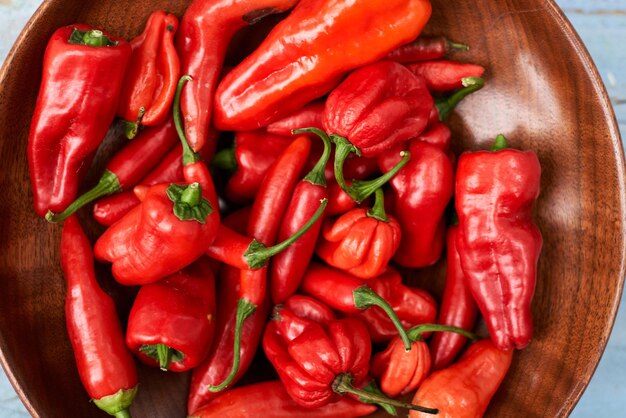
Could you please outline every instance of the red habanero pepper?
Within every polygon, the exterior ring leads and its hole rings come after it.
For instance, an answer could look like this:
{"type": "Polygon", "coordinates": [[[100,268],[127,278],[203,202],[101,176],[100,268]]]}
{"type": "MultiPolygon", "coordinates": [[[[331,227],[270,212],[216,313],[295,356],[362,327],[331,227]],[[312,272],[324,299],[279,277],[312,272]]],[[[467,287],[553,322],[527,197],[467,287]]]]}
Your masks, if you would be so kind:
{"type": "Polygon", "coordinates": [[[266,127],[266,131],[273,134],[285,136],[292,136],[292,131],[310,127],[319,129],[323,129],[323,115],[325,104],[323,101],[316,101],[310,103],[286,117],[276,121],[270,124],[266,127]]]}
{"type": "Polygon", "coordinates": [[[457,248],[467,283],[485,320],[492,340],[499,349],[521,349],[528,345],[532,336],[531,303],[535,289],[537,264],[542,245],[542,235],[532,219],[532,208],[539,194],[541,170],[539,161],[535,152],[507,149],[505,136],[499,135],[491,151],[466,152],[461,155],[458,164],[456,186],[456,209],[459,219],[459,232],[457,238],[457,248]]]}
{"type": "MultiPolygon", "coordinates": [[[[478,309],[468,286],[462,269],[457,247],[458,224],[448,228],[447,237],[447,262],[446,281],[439,314],[437,321],[439,324],[455,326],[469,331],[474,327],[478,313],[478,309]]],[[[432,365],[434,370],[442,369],[452,363],[465,345],[467,339],[460,334],[443,332],[434,335],[430,342],[430,349],[432,360],[432,365]]]]}
{"type": "Polygon", "coordinates": [[[143,131],[136,140],[130,142],[119,151],[113,157],[107,164],[104,172],[96,185],[72,202],[63,212],[56,214],[49,211],[46,215],[46,219],[51,222],[60,222],[84,206],[98,198],[123,190],[127,190],[137,184],[166,154],[178,140],[174,122],[170,120],[159,127],[149,128],[143,131]]]}
{"type": "Polygon", "coordinates": [[[336,219],[327,219],[324,224],[322,234],[316,249],[316,254],[328,264],[363,279],[370,279],[379,275],[386,269],[389,262],[400,244],[402,234],[398,222],[392,217],[386,215],[384,207],[384,197],[382,189],[377,189],[376,194],[376,200],[372,209],[358,208],[353,209],[336,219]]]}
{"type": "MultiPolygon", "coordinates": [[[[439,408],[439,418],[482,418],[490,401],[506,375],[512,360],[513,350],[503,351],[497,349],[490,340],[486,339],[471,345],[458,361],[447,368],[433,373],[423,382],[414,396],[413,401],[435,408],[439,408]]],[[[409,415],[412,418],[427,417],[412,410],[409,415]]]]}
{"type": "Polygon", "coordinates": [[[373,376],[378,378],[382,392],[391,397],[407,394],[414,391],[428,375],[431,369],[431,357],[427,343],[423,339],[422,334],[435,331],[452,333],[476,340],[478,336],[459,328],[435,324],[423,324],[411,329],[407,332],[412,342],[412,347],[411,351],[406,351],[401,340],[397,337],[391,340],[385,350],[375,355],[372,359],[370,371],[373,376]]]}
{"type": "Polygon", "coordinates": [[[420,36],[414,41],[397,48],[385,56],[385,59],[402,63],[406,63],[435,60],[443,57],[448,53],[455,50],[462,51],[469,51],[468,45],[453,42],[442,36],[420,36]]]}
{"type": "Polygon", "coordinates": [[[216,304],[214,275],[208,260],[202,258],[182,270],[155,283],[148,284],[141,287],[133,304],[129,317],[126,336],[126,343],[130,350],[144,363],[165,371],[183,372],[196,367],[206,356],[210,349],[215,327],[216,304]]]}
{"type": "Polygon", "coordinates": [[[432,4],[427,0],[371,0],[367,2],[316,0],[308,0],[300,2],[288,16],[274,28],[259,47],[225,77],[217,88],[214,121],[217,128],[223,130],[250,130],[267,125],[298,110],[311,101],[328,93],[348,71],[376,61],[395,48],[417,37],[430,17],[432,4]]]}
{"type": "Polygon", "coordinates": [[[178,20],[176,16],[160,11],[155,11],[149,17],[143,33],[131,41],[132,52],[129,65],[123,85],[117,114],[126,121],[126,134],[129,139],[134,138],[140,124],[146,126],[157,126],[163,123],[169,115],[177,84],[180,74],[180,61],[174,45],[174,38],[178,25],[178,20]]]}
{"type": "Polygon", "coordinates": [[[462,79],[470,77],[480,78],[483,74],[485,70],[481,65],[444,60],[436,60],[434,61],[429,61],[406,64],[406,67],[413,73],[424,78],[429,91],[438,92],[445,92],[463,87],[462,79]]]}
{"type": "Polygon", "coordinates": [[[426,142],[439,148],[447,154],[451,161],[453,161],[453,153],[451,150],[451,132],[447,125],[439,121],[429,126],[428,129],[414,139],[419,141],[426,142]]]}
{"type": "Polygon", "coordinates": [[[396,328],[396,332],[403,340],[406,350],[410,349],[410,341],[400,320],[390,304],[367,285],[365,281],[342,271],[320,264],[312,262],[302,281],[301,291],[322,301],[338,311],[349,314],[355,314],[365,309],[375,306],[380,307],[389,317],[396,328]]]}
{"type": "MultiPolygon", "coordinates": [[[[371,289],[388,302],[406,329],[422,324],[434,322],[437,315],[437,305],[435,299],[426,291],[420,288],[405,286],[402,282],[402,277],[398,271],[390,267],[383,274],[367,282],[371,289]]],[[[379,343],[387,342],[397,335],[397,329],[386,313],[376,305],[357,314],[363,321],[369,330],[372,341],[379,343]]]]}
{"type": "MultiPolygon", "coordinates": [[[[408,164],[391,179],[393,215],[402,229],[402,240],[393,259],[404,267],[422,267],[434,264],[439,259],[445,243],[445,211],[454,191],[454,168],[448,155],[438,147],[416,139],[408,143],[412,158],[408,164]]],[[[391,151],[378,159],[383,172],[392,169],[398,161],[397,152],[391,151]]]]}
{"type": "Polygon", "coordinates": [[[48,43],[44,58],[42,79],[36,105],[31,123],[28,141],[28,158],[35,210],[42,217],[50,211],[57,213],[64,211],[76,197],[83,175],[89,166],[88,162],[104,138],[114,118],[125,70],[132,50],[127,42],[89,26],[80,24],[63,27],[54,32],[48,43]]]}
{"type": "MultiPolygon", "coordinates": [[[[185,123],[184,130],[192,149],[197,152],[207,143],[207,132],[211,123],[214,95],[228,46],[233,35],[242,28],[257,22],[267,15],[283,12],[293,7],[297,0],[245,0],[234,2],[230,0],[218,0],[214,1],[194,0],[187,9],[182,19],[177,39],[177,46],[180,53],[182,74],[188,74],[195,80],[189,89],[183,93],[181,104],[185,123]]],[[[249,130],[236,128],[232,130],[249,130]]]]}
{"type": "Polygon", "coordinates": [[[136,394],[138,381],[136,366],[124,342],[124,334],[112,299],[99,287],[95,276],[93,256],[91,246],[77,218],[73,215],[64,223],[61,241],[61,263],[67,283],[67,293],[65,305],[67,330],[71,341],[80,378],[89,395],[100,409],[118,418],[130,418],[129,408],[136,394]]]}
{"type": "Polygon", "coordinates": [[[226,393],[196,412],[190,414],[189,418],[232,418],[253,417],[292,418],[343,418],[360,417],[369,415],[376,411],[376,406],[358,402],[349,398],[342,398],[337,402],[313,409],[300,406],[290,397],[280,380],[272,381],[254,384],[236,388],[226,393]]]}
{"type": "Polygon", "coordinates": [[[233,147],[224,149],[217,153],[211,164],[222,169],[233,171],[234,173],[230,178],[226,186],[226,196],[228,200],[237,203],[244,203],[253,200],[268,170],[281,154],[293,140],[279,135],[269,134],[262,130],[236,132],[233,147]]]}

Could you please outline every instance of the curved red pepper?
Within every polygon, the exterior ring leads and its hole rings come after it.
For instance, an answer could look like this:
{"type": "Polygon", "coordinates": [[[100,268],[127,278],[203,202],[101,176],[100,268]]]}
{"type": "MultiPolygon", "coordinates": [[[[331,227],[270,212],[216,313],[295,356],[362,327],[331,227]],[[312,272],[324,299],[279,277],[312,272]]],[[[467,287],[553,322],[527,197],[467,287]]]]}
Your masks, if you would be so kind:
{"type": "Polygon", "coordinates": [[[444,92],[461,88],[463,87],[462,79],[470,77],[481,77],[485,71],[484,67],[474,64],[457,62],[446,60],[436,60],[407,64],[406,66],[410,71],[419,76],[423,77],[429,90],[435,92],[444,92]]]}
{"type": "Polygon", "coordinates": [[[453,50],[464,51],[468,51],[469,47],[463,44],[452,42],[443,36],[420,36],[414,41],[399,47],[387,54],[385,59],[402,63],[408,63],[422,61],[429,61],[444,57],[448,53],[453,50]]]}
{"type": "Polygon", "coordinates": [[[132,53],[122,89],[117,115],[127,121],[126,134],[130,140],[136,135],[139,124],[146,126],[157,126],[165,122],[171,107],[180,73],[180,61],[174,45],[174,37],[179,24],[176,16],[160,11],[155,11],[149,17],[143,33],[131,41],[132,53]]]}
{"type": "Polygon", "coordinates": [[[220,76],[226,51],[231,39],[236,32],[247,25],[254,24],[267,15],[285,11],[294,6],[297,0],[245,0],[234,2],[230,0],[207,1],[203,0],[195,0],[188,7],[182,19],[176,45],[180,54],[182,74],[188,74],[195,80],[183,94],[181,104],[185,123],[184,130],[192,149],[199,152],[207,142],[207,133],[211,120],[215,87],[220,76]]]}
{"type": "Polygon", "coordinates": [[[42,79],[28,139],[28,158],[35,210],[42,218],[49,211],[59,213],[66,209],[76,197],[80,183],[94,153],[104,138],[114,118],[125,70],[132,50],[126,41],[87,25],[77,24],[63,27],[54,32],[48,43],[44,58],[42,79]]]}
{"type": "Polygon", "coordinates": [[[292,131],[306,128],[310,128],[323,129],[323,116],[325,104],[323,101],[316,101],[306,105],[289,115],[266,126],[266,131],[273,134],[285,136],[292,136],[292,131]]]}
{"type": "Polygon", "coordinates": [[[212,343],[215,326],[216,306],[214,275],[208,260],[202,258],[182,270],[155,283],[145,285],[141,287],[133,304],[128,321],[126,337],[126,343],[130,350],[146,364],[167,371],[182,372],[196,367],[207,355],[212,343]]]}
{"type": "Polygon", "coordinates": [[[72,346],[80,378],[89,395],[100,409],[119,418],[130,418],[129,408],[136,394],[138,381],[137,372],[132,356],[124,343],[124,334],[112,299],[99,286],[95,276],[93,256],[91,246],[77,218],[73,215],[64,223],[61,240],[61,262],[67,285],[65,308],[67,329],[72,346]]]}
{"type": "Polygon", "coordinates": [[[539,194],[541,170],[539,161],[535,152],[506,149],[506,140],[501,135],[497,138],[495,152],[483,151],[462,154],[458,163],[456,186],[456,208],[459,219],[459,234],[457,238],[457,248],[467,283],[487,324],[492,341],[500,349],[524,348],[530,341],[532,333],[531,303],[535,288],[537,264],[542,244],[541,233],[532,220],[532,207],[539,194]]]}

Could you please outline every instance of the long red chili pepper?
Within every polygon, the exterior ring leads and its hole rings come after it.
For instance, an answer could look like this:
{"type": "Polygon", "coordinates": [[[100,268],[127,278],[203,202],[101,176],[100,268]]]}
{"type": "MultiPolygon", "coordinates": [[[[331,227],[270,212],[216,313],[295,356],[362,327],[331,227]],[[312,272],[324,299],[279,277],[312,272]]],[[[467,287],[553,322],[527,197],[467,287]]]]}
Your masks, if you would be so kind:
{"type": "Polygon", "coordinates": [[[28,158],[35,210],[42,218],[49,210],[56,213],[64,211],[76,197],[80,183],[92,156],[104,138],[114,118],[125,70],[132,50],[126,41],[86,25],[72,25],[63,27],[54,32],[48,43],[44,57],[42,79],[28,139],[28,158]]]}
{"type": "Polygon", "coordinates": [[[216,127],[222,130],[251,130],[268,124],[292,113],[311,101],[328,93],[340,80],[345,72],[376,61],[395,48],[415,38],[421,31],[431,14],[431,3],[426,0],[371,0],[367,2],[316,0],[308,0],[299,3],[289,16],[277,25],[258,48],[224,78],[217,89],[214,120],[216,127]]]}
{"type": "Polygon", "coordinates": [[[131,41],[132,53],[129,65],[123,85],[117,114],[126,121],[126,135],[130,140],[136,135],[139,125],[150,126],[157,126],[165,122],[171,107],[180,73],[180,61],[174,45],[174,36],[178,27],[178,20],[176,16],[160,11],[155,11],[149,17],[143,33],[131,41]]]}
{"type": "Polygon", "coordinates": [[[532,220],[532,207],[539,194],[541,170],[539,161],[535,152],[507,149],[505,136],[499,135],[492,150],[461,154],[458,165],[456,187],[456,208],[459,219],[459,233],[457,239],[457,248],[467,283],[487,324],[492,341],[500,349],[524,348],[530,341],[532,333],[531,303],[535,288],[537,264],[542,244],[541,233],[532,220]]]}
{"type": "MultiPolygon", "coordinates": [[[[446,281],[439,314],[437,321],[439,324],[455,326],[469,331],[474,327],[478,313],[478,309],[466,281],[465,275],[462,269],[457,247],[458,225],[450,226],[447,233],[447,260],[446,281]]],[[[466,343],[466,338],[459,334],[443,332],[434,335],[430,342],[430,351],[432,359],[432,365],[434,370],[442,369],[452,363],[466,343]]]]}
{"type": "Polygon", "coordinates": [[[445,121],[460,102],[469,95],[483,88],[484,86],[484,82],[483,78],[473,77],[462,78],[461,82],[462,88],[456,91],[448,97],[440,97],[435,100],[435,106],[432,110],[430,116],[429,125],[432,126],[436,123],[445,121]]]}
{"type": "Polygon", "coordinates": [[[185,123],[184,130],[192,149],[198,151],[203,148],[207,141],[207,135],[212,115],[214,91],[221,73],[226,51],[232,37],[236,32],[247,25],[254,24],[267,15],[283,12],[292,8],[297,0],[246,0],[234,2],[230,0],[219,0],[215,1],[195,0],[188,7],[182,19],[177,40],[177,45],[181,60],[181,74],[188,74],[195,80],[182,96],[181,103],[185,123]]]}
{"type": "Polygon", "coordinates": [[[206,356],[210,349],[215,327],[216,304],[214,275],[209,262],[206,258],[201,258],[186,268],[158,282],[142,286],[133,304],[128,321],[126,337],[126,343],[130,350],[146,364],[168,371],[182,372],[196,367],[206,356]]]}
{"type": "Polygon", "coordinates": [[[451,51],[469,51],[469,46],[459,43],[452,42],[443,36],[420,36],[414,41],[397,48],[385,56],[385,59],[402,63],[407,63],[433,60],[441,58],[451,51]]]}
{"type": "Polygon", "coordinates": [[[481,77],[485,71],[485,68],[479,65],[445,60],[436,60],[407,64],[406,67],[415,74],[423,77],[430,91],[437,92],[445,92],[463,87],[462,79],[470,77],[481,77]]]}
{"type": "Polygon", "coordinates": [[[285,136],[292,136],[292,131],[310,127],[319,129],[323,129],[323,115],[325,104],[323,101],[315,101],[307,105],[287,116],[270,124],[266,127],[266,131],[273,134],[285,136]]]}
{"type": "Polygon", "coordinates": [[[64,223],[61,241],[61,261],[67,284],[67,293],[65,305],[67,327],[81,381],[97,407],[118,418],[130,418],[129,408],[136,394],[138,381],[135,363],[124,342],[124,334],[112,299],[99,287],[95,276],[93,255],[90,243],[76,217],[71,217],[64,223]]]}
{"type": "MultiPolygon", "coordinates": [[[[444,418],[475,418],[483,416],[492,398],[506,375],[512,360],[513,350],[503,351],[497,349],[490,340],[486,339],[471,345],[459,360],[447,368],[433,373],[423,382],[413,398],[413,402],[439,409],[439,417],[444,418]]],[[[412,418],[424,418],[428,416],[412,410],[409,415],[412,418]]]]}
{"type": "Polygon", "coordinates": [[[96,186],[76,199],[63,212],[56,214],[49,212],[45,215],[48,222],[60,222],[87,204],[103,196],[127,189],[137,184],[166,154],[178,140],[174,122],[170,120],[161,126],[144,130],[137,138],[126,145],[107,163],[105,170],[96,186]]]}

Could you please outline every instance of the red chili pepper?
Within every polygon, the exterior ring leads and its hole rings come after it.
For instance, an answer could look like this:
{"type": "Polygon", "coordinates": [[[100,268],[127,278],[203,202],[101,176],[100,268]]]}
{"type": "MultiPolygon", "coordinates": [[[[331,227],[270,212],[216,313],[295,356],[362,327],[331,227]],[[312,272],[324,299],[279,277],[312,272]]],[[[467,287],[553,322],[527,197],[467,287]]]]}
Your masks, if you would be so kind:
{"type": "Polygon", "coordinates": [[[452,135],[450,129],[444,123],[437,121],[437,122],[429,126],[428,129],[415,138],[420,141],[426,142],[439,148],[447,154],[451,161],[453,161],[454,153],[451,152],[451,137],[452,135]]]}
{"type": "Polygon", "coordinates": [[[456,91],[448,97],[440,97],[435,100],[435,105],[431,111],[428,126],[432,126],[439,122],[443,122],[448,118],[450,114],[463,99],[469,95],[485,87],[483,78],[473,77],[462,78],[461,81],[462,88],[456,91]]]}
{"type": "Polygon", "coordinates": [[[413,42],[400,46],[386,55],[385,59],[402,63],[408,63],[422,61],[428,61],[442,58],[450,52],[455,50],[462,51],[469,51],[468,45],[453,42],[442,36],[420,36],[413,42]]]}
{"type": "Polygon", "coordinates": [[[135,363],[124,342],[124,334],[112,299],[99,287],[95,276],[93,255],[90,243],[76,217],[71,217],[64,223],[61,241],[61,261],[67,284],[67,290],[65,306],[67,330],[71,341],[80,378],[89,395],[97,406],[109,414],[121,418],[130,418],[129,408],[136,394],[138,381],[135,363]]]}
{"type": "MultiPolygon", "coordinates": [[[[402,239],[393,260],[406,267],[422,267],[434,264],[440,257],[445,241],[445,211],[454,191],[454,169],[452,163],[446,153],[436,146],[416,139],[408,143],[412,157],[411,161],[391,179],[393,213],[402,230],[402,239]]],[[[383,172],[392,169],[398,161],[397,152],[391,151],[378,159],[383,172]]]]}
{"type": "MultiPolygon", "coordinates": [[[[398,271],[390,267],[383,274],[367,282],[371,289],[389,303],[400,320],[403,327],[407,329],[419,325],[435,321],[437,314],[437,305],[435,299],[425,290],[415,287],[405,286],[402,282],[402,277],[398,271]]],[[[379,343],[387,342],[397,335],[397,329],[386,313],[376,305],[357,314],[368,328],[372,341],[379,343]]]]}
{"type": "Polygon", "coordinates": [[[446,60],[435,60],[431,61],[419,62],[405,65],[409,70],[415,74],[423,77],[429,90],[435,92],[444,92],[449,91],[463,87],[462,79],[470,77],[481,77],[485,71],[484,67],[474,64],[457,62],[446,60]]]}
{"type": "Polygon", "coordinates": [[[342,398],[337,402],[313,409],[303,407],[294,402],[285,389],[280,380],[253,384],[233,389],[194,413],[191,413],[189,418],[231,418],[252,417],[291,418],[344,418],[359,417],[369,415],[376,411],[376,406],[358,402],[348,398],[342,398]]]}
{"type": "Polygon", "coordinates": [[[196,367],[206,356],[210,349],[215,327],[216,304],[214,275],[208,260],[201,258],[186,268],[158,282],[142,286],[133,304],[129,317],[126,336],[126,343],[130,350],[146,364],[168,371],[182,372],[196,367]]]}
{"type": "Polygon", "coordinates": [[[98,198],[133,187],[160,161],[178,140],[174,122],[170,120],[162,126],[145,129],[135,140],[130,142],[118,152],[114,156],[107,164],[104,172],[96,185],[72,202],[63,212],[56,214],[49,211],[46,215],[46,219],[50,222],[60,222],[84,206],[98,198]]]}
{"type": "Polygon", "coordinates": [[[149,17],[143,33],[131,41],[132,53],[128,69],[124,80],[117,114],[126,121],[126,134],[129,139],[134,138],[140,124],[147,126],[157,126],[165,122],[171,107],[180,73],[180,61],[173,41],[178,25],[178,20],[176,16],[160,11],[155,11],[149,17]]]}
{"type": "MultiPolygon", "coordinates": [[[[357,206],[357,203],[335,182],[337,181],[331,180],[327,186],[329,198],[329,202],[326,211],[326,215],[329,217],[341,215],[347,212],[357,206]]],[[[350,185],[351,181],[346,183],[350,185]]]]}
{"type": "Polygon", "coordinates": [[[69,25],[61,28],[54,32],[48,43],[44,58],[42,79],[28,139],[28,155],[29,169],[34,198],[35,211],[42,217],[49,211],[62,212],[76,197],[79,185],[94,153],[104,138],[114,118],[124,74],[132,50],[126,41],[86,25],[69,25]]]}
{"type": "Polygon", "coordinates": [[[189,89],[183,93],[181,105],[185,123],[184,130],[193,151],[199,151],[207,142],[207,133],[211,120],[215,88],[221,73],[223,63],[227,48],[233,35],[242,28],[257,22],[267,15],[283,12],[293,7],[297,0],[246,0],[234,2],[230,0],[221,0],[208,2],[204,0],[195,0],[188,7],[182,19],[177,41],[177,46],[180,53],[182,74],[189,74],[195,80],[189,89]]]}
{"type": "Polygon", "coordinates": [[[252,131],[236,132],[232,148],[227,148],[217,153],[212,162],[213,165],[219,168],[234,171],[226,186],[226,196],[231,202],[242,203],[253,201],[267,172],[278,157],[289,145],[294,139],[267,133],[261,130],[252,131]]]}
{"type": "Polygon", "coordinates": [[[340,80],[345,72],[376,61],[393,49],[415,38],[421,31],[431,15],[431,3],[426,0],[371,0],[366,3],[350,1],[309,0],[299,4],[290,15],[277,25],[258,48],[224,78],[217,88],[214,121],[217,128],[223,130],[251,130],[266,125],[292,113],[311,101],[328,93],[340,80]]]}
{"type": "MultiPolygon", "coordinates": [[[[447,235],[447,260],[446,281],[439,314],[437,321],[440,324],[454,326],[470,331],[474,326],[477,318],[478,309],[469,288],[466,283],[466,279],[462,269],[459,255],[457,251],[457,245],[458,225],[449,227],[447,235]]],[[[441,332],[434,335],[430,342],[430,351],[432,358],[432,365],[434,370],[439,370],[451,364],[466,344],[466,338],[456,333],[441,332]]]]}
{"type": "MultiPolygon", "coordinates": [[[[513,351],[499,351],[488,339],[479,341],[468,348],[459,361],[445,369],[435,372],[424,381],[413,398],[413,402],[439,409],[439,418],[474,418],[483,416],[491,399],[503,380],[509,368],[512,359],[513,351]]],[[[409,415],[413,418],[424,417],[426,416],[412,410],[409,415]]]]}
{"type": "Polygon", "coordinates": [[[410,349],[410,342],[400,320],[390,304],[368,286],[365,281],[342,271],[326,266],[312,262],[302,281],[301,290],[305,293],[317,298],[338,311],[349,314],[354,314],[373,306],[378,306],[385,312],[396,327],[397,332],[405,343],[406,350],[410,349]]]}
{"type": "Polygon", "coordinates": [[[324,224],[321,238],[318,243],[316,250],[317,255],[331,266],[338,268],[362,279],[370,279],[379,275],[386,269],[389,262],[400,244],[402,234],[398,222],[392,217],[386,215],[384,207],[384,197],[382,189],[377,189],[376,194],[376,200],[373,208],[369,210],[362,208],[355,208],[344,214],[335,220],[327,219],[324,224]]]}
{"type": "Polygon", "coordinates": [[[323,115],[325,104],[323,101],[316,101],[306,105],[300,109],[285,117],[267,125],[266,130],[269,133],[285,136],[292,136],[292,131],[310,127],[312,128],[323,129],[323,115]]]}
{"type": "Polygon", "coordinates": [[[542,245],[541,233],[532,220],[532,207],[539,194],[541,169],[537,156],[534,152],[508,149],[504,136],[499,135],[492,150],[461,154],[458,165],[456,187],[456,208],[459,219],[459,233],[457,239],[457,248],[467,283],[487,324],[492,341],[500,349],[524,348],[530,341],[532,333],[531,303],[535,288],[537,263],[542,245]]]}

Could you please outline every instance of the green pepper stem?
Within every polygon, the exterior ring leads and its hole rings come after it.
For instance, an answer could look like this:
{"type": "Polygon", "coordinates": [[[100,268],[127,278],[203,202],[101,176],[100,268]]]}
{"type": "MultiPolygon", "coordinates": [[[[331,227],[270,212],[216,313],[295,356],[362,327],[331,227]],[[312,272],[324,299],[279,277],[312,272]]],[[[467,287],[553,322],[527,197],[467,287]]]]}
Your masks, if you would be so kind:
{"type": "Polygon", "coordinates": [[[121,418],[132,418],[129,409],[137,393],[137,386],[130,389],[121,389],[116,393],[97,399],[93,399],[93,401],[96,406],[110,415],[121,418]]]}
{"type": "Polygon", "coordinates": [[[499,134],[494,141],[493,145],[491,146],[490,151],[494,152],[503,150],[508,148],[508,142],[503,134],[499,134]]]}
{"type": "Polygon", "coordinates": [[[183,165],[186,166],[194,163],[200,161],[200,156],[192,150],[185,135],[182,120],[180,105],[180,101],[183,87],[187,82],[192,80],[192,77],[188,75],[184,75],[179,79],[174,98],[173,107],[173,116],[175,127],[182,144],[183,152],[183,165]]]}
{"type": "Polygon", "coordinates": [[[180,197],[180,201],[185,203],[191,207],[194,207],[198,205],[202,196],[202,190],[198,182],[193,182],[189,186],[185,188],[180,197]]]}
{"type": "Polygon", "coordinates": [[[375,202],[372,208],[367,212],[367,216],[378,220],[384,222],[388,222],[390,221],[386,214],[385,210],[384,199],[384,192],[380,188],[375,191],[375,202]]]}
{"type": "Polygon", "coordinates": [[[429,414],[438,414],[438,409],[424,407],[392,399],[380,394],[369,392],[365,390],[355,388],[352,384],[353,379],[348,373],[344,373],[337,376],[332,383],[332,387],[333,391],[341,395],[348,393],[367,400],[371,403],[384,404],[390,405],[395,407],[413,410],[429,414]]]}
{"type": "Polygon", "coordinates": [[[83,45],[93,47],[103,47],[114,46],[118,43],[113,41],[100,30],[95,29],[87,31],[81,31],[75,28],[74,28],[67,42],[71,44],[83,45]]]}
{"type": "Polygon", "coordinates": [[[171,362],[172,356],[172,349],[164,344],[157,344],[156,347],[158,361],[160,369],[164,371],[168,371],[171,362]]]}
{"type": "Polygon", "coordinates": [[[49,222],[56,223],[64,220],[89,203],[103,196],[108,195],[121,190],[121,185],[118,176],[109,170],[105,170],[97,185],[79,197],[67,207],[64,211],[59,214],[55,214],[51,211],[46,212],[45,219],[49,222]]]}
{"type": "Polygon", "coordinates": [[[484,79],[477,77],[467,77],[462,79],[462,83],[463,87],[447,98],[436,99],[435,104],[438,111],[439,119],[442,122],[446,120],[450,114],[463,99],[472,93],[483,88],[484,84],[484,79]]]}
{"type": "Polygon", "coordinates": [[[283,251],[306,233],[320,218],[323,214],[328,203],[328,199],[322,199],[318,208],[311,218],[293,235],[282,242],[271,247],[266,247],[261,243],[254,239],[244,254],[244,256],[250,269],[257,269],[265,266],[271,257],[283,251]]]}
{"type": "Polygon", "coordinates": [[[446,46],[448,50],[470,51],[470,48],[468,45],[461,43],[454,42],[447,39],[446,40],[446,46]]]}
{"type": "Polygon", "coordinates": [[[173,214],[179,219],[184,221],[193,220],[204,224],[208,216],[213,213],[213,209],[208,199],[202,197],[202,188],[200,184],[196,182],[188,185],[179,185],[172,182],[166,191],[168,197],[173,203],[173,214]]]}
{"type": "Polygon", "coordinates": [[[292,134],[311,133],[315,134],[324,142],[324,149],[322,155],[313,169],[305,176],[303,180],[315,185],[326,187],[325,171],[330,157],[332,145],[330,139],[326,133],[319,129],[311,127],[312,128],[305,128],[294,130],[293,129],[292,134]]]}
{"type": "Polygon", "coordinates": [[[458,327],[439,324],[421,324],[414,327],[407,331],[407,334],[412,341],[422,340],[422,334],[429,332],[451,332],[459,334],[472,340],[477,341],[480,337],[476,334],[458,327]]]}
{"type": "Polygon", "coordinates": [[[220,169],[225,170],[232,172],[236,171],[238,165],[236,157],[236,152],[234,147],[232,147],[223,149],[216,153],[211,163],[212,166],[220,169]]]}
{"type": "Polygon", "coordinates": [[[141,122],[146,111],[145,107],[141,106],[139,110],[137,120],[132,122],[130,121],[125,121],[125,135],[127,139],[134,139],[138,132],[141,122]]]}
{"type": "Polygon", "coordinates": [[[256,309],[256,305],[240,297],[236,313],[236,318],[233,353],[233,363],[231,371],[225,380],[220,384],[216,386],[208,385],[207,389],[211,392],[219,392],[227,388],[234,380],[239,370],[240,364],[241,337],[244,321],[254,313],[256,309]]]}
{"type": "Polygon", "coordinates": [[[360,309],[365,309],[373,306],[377,306],[383,310],[388,316],[398,331],[398,333],[404,344],[406,351],[410,351],[412,345],[406,331],[402,325],[400,320],[395,312],[388,302],[375,292],[367,285],[363,285],[353,291],[354,306],[360,309]]]}
{"type": "Polygon", "coordinates": [[[128,409],[124,409],[124,410],[119,411],[113,415],[117,418],[132,418],[132,417],[129,410],[128,409]]]}

